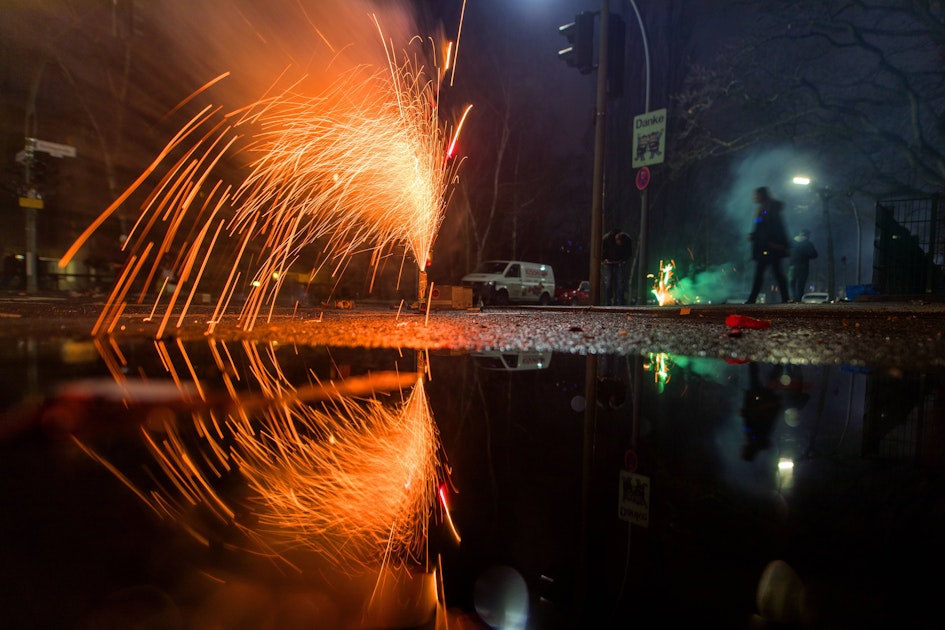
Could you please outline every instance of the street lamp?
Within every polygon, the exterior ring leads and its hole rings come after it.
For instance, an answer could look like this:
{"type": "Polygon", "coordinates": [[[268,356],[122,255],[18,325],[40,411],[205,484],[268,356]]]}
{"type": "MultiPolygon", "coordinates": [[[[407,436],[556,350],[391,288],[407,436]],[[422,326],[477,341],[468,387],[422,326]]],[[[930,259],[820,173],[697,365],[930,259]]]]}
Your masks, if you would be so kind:
{"type": "MultiPolygon", "coordinates": [[[[834,191],[827,186],[813,186],[821,200],[823,216],[825,227],[827,242],[828,299],[832,302],[835,297],[835,279],[834,248],[832,232],[829,216],[829,202],[833,195],[834,191]]],[[[797,176],[792,179],[794,184],[806,186],[813,184],[811,178],[804,176],[797,176]]]]}

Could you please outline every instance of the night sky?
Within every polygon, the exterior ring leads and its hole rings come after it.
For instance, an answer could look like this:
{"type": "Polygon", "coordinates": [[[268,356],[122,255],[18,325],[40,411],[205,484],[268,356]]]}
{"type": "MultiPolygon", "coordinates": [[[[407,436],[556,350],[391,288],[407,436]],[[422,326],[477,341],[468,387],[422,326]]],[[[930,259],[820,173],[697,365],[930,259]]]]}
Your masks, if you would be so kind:
{"type": "MultiPolygon", "coordinates": [[[[15,205],[21,170],[11,159],[22,148],[24,129],[40,138],[78,146],[80,159],[58,164],[47,191],[48,207],[59,215],[39,233],[40,254],[57,258],[84,226],[136,177],[194,109],[207,103],[233,108],[258,97],[280,81],[302,80],[315,91],[343,68],[360,63],[384,68],[386,61],[372,13],[393,47],[406,47],[415,34],[425,37],[428,50],[456,37],[464,7],[460,0],[325,2],[195,2],[184,5],[170,0],[145,4],[46,0],[4,4],[2,86],[4,130],[0,147],[8,158],[3,181],[8,205],[15,205]],[[178,105],[206,83],[229,74],[177,110],[178,105]],[[31,85],[37,85],[34,117],[26,115],[31,85]]],[[[455,75],[440,93],[442,118],[452,124],[466,105],[473,105],[459,148],[466,160],[434,253],[431,275],[438,283],[454,283],[481,258],[519,258],[554,263],[558,279],[568,283],[587,277],[591,200],[595,73],[584,75],[560,61],[556,52],[567,44],[557,29],[581,11],[597,11],[598,3],[575,0],[476,0],[466,3],[455,75]],[[501,134],[506,127],[509,135],[500,154],[501,134]]],[[[696,172],[670,182],[668,163],[654,167],[649,196],[648,271],[655,272],[659,260],[675,259],[681,270],[745,268],[753,188],[764,184],[787,203],[788,231],[810,229],[822,247],[824,228],[816,195],[788,184],[796,171],[827,170],[823,154],[796,141],[760,143],[728,156],[706,160],[696,172]]],[[[674,108],[673,98],[694,66],[710,63],[721,48],[758,28],[761,9],[743,3],[639,2],[649,46],[650,109],[674,108]]],[[[646,76],[641,34],[630,0],[611,0],[610,9],[628,24],[623,97],[608,100],[603,229],[620,227],[639,240],[641,195],[634,187],[629,138],[632,118],[645,110],[646,76]]],[[[857,231],[850,206],[860,212],[864,280],[868,280],[872,250],[872,199],[856,195],[838,198],[834,210],[837,259],[854,260],[857,231]]],[[[126,225],[109,223],[93,248],[108,249],[126,225]]],[[[19,217],[14,215],[4,250],[21,250],[19,217]]],[[[130,223],[136,210],[130,204],[121,220],[130,223]]],[[[673,136],[675,119],[670,118],[667,136],[673,136]]]]}

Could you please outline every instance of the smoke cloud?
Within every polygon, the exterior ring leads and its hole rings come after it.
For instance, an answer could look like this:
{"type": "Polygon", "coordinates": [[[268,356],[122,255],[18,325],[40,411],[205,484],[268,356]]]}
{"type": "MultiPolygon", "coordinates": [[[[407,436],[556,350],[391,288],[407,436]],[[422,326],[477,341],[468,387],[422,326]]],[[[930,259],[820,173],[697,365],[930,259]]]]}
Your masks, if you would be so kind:
{"type": "MultiPolygon", "coordinates": [[[[736,233],[728,235],[731,251],[728,260],[704,270],[678,269],[679,278],[670,295],[679,302],[687,304],[702,303],[741,302],[748,296],[754,268],[747,239],[754,210],[753,193],[757,187],[767,186],[773,197],[785,203],[783,218],[790,239],[803,229],[810,230],[812,242],[818,250],[818,258],[812,261],[809,281],[817,291],[827,291],[828,225],[825,219],[823,200],[817,193],[822,186],[829,186],[833,192],[827,202],[829,211],[829,233],[833,239],[836,282],[835,293],[842,296],[844,285],[870,282],[873,229],[873,209],[871,201],[848,194],[825,174],[819,173],[820,163],[815,154],[788,147],[769,147],[748,152],[731,165],[728,184],[722,188],[714,202],[720,225],[735,226],[736,233]],[[811,186],[795,185],[792,180],[797,174],[812,178],[811,186]]],[[[787,260],[782,266],[787,271],[787,260]]]]}

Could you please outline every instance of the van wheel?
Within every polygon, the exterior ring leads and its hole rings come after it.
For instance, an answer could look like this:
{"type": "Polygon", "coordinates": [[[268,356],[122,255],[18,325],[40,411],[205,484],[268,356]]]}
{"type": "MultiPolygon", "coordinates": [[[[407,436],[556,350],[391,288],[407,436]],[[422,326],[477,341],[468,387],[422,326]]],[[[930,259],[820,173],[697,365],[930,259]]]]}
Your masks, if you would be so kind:
{"type": "Polygon", "coordinates": [[[542,293],[539,302],[542,305],[547,305],[551,303],[551,299],[549,294],[547,293],[542,293]]]}
{"type": "Polygon", "coordinates": [[[508,305],[509,301],[509,296],[508,291],[503,289],[497,292],[494,296],[493,300],[496,305],[503,306],[508,305]]]}

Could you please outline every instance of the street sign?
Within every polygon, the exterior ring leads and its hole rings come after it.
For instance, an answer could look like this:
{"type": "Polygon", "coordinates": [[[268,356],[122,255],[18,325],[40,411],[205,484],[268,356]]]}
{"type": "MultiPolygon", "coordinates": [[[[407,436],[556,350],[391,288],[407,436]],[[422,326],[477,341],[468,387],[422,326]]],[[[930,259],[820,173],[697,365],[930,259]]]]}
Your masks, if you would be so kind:
{"type": "Polygon", "coordinates": [[[635,180],[636,187],[641,191],[647,188],[650,181],[651,174],[648,167],[644,166],[639,169],[636,175],[635,180]]]}
{"type": "Polygon", "coordinates": [[[42,199],[27,197],[19,197],[19,207],[26,208],[43,209],[44,205],[42,199]]]}
{"type": "Polygon", "coordinates": [[[663,163],[664,159],[665,143],[666,109],[664,108],[639,115],[634,118],[633,133],[633,146],[635,150],[631,167],[636,168],[663,163]]]}
{"type": "Polygon", "coordinates": [[[618,518],[643,527],[649,527],[650,481],[649,477],[626,470],[620,470],[618,509],[618,518]]]}
{"type": "Polygon", "coordinates": [[[32,143],[34,151],[38,151],[46,153],[57,158],[68,157],[75,158],[77,154],[76,148],[74,146],[26,137],[27,143],[32,143]]]}

